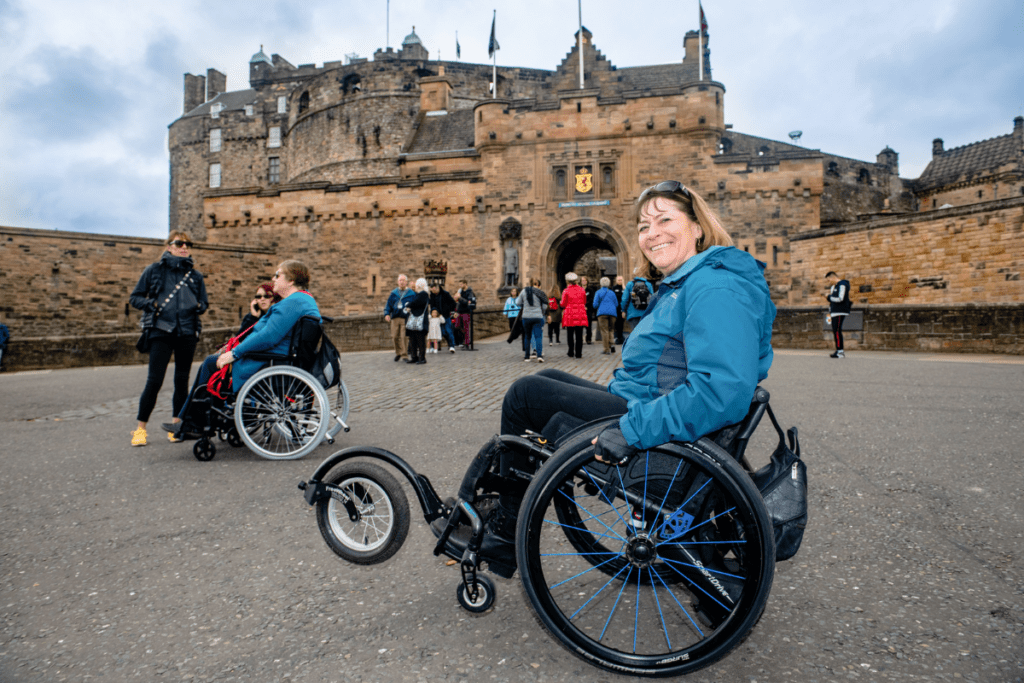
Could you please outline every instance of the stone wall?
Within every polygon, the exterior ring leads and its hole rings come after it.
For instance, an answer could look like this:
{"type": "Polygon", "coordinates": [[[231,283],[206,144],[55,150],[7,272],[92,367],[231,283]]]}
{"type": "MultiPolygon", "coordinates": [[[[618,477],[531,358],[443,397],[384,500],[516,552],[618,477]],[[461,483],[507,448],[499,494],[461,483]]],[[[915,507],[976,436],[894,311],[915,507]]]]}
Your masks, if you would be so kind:
{"type": "MultiPolygon", "coordinates": [[[[94,366],[144,364],[148,362],[148,356],[137,351],[135,347],[139,334],[137,330],[113,334],[83,334],[28,338],[13,334],[8,350],[3,356],[4,371],[21,371],[51,368],[90,367],[94,366]]],[[[389,324],[384,323],[382,314],[371,314],[338,319],[325,325],[328,336],[341,352],[383,350],[392,349],[389,324]]],[[[507,319],[498,307],[478,308],[473,327],[476,340],[508,333],[507,319]]],[[[197,361],[212,353],[237,331],[237,326],[208,328],[203,331],[195,356],[197,361]]]]}
{"type": "MultiPolygon", "coordinates": [[[[863,313],[863,326],[861,330],[844,331],[844,345],[848,351],[862,350],[1008,354],[1024,355],[1024,304],[952,304],[948,305],[875,305],[857,306],[854,310],[863,313]]],[[[778,348],[834,349],[831,330],[824,325],[825,307],[779,307],[773,331],[773,347],[778,348]]]]}
{"type": "Polygon", "coordinates": [[[833,269],[851,282],[851,297],[856,304],[910,304],[933,305],[980,303],[1012,303],[1024,301],[1024,197],[1020,197],[936,211],[875,219],[807,233],[791,238],[791,273],[793,285],[790,304],[815,304],[821,301],[826,287],[823,275],[833,269]]]}
{"type": "MultiPolygon", "coordinates": [[[[162,240],[96,234],[0,227],[0,289],[11,294],[0,306],[3,321],[16,339],[129,333],[137,337],[141,312],[129,306],[128,300],[145,267],[159,259],[166,248],[162,240]]],[[[197,267],[204,275],[211,307],[201,319],[207,328],[237,325],[257,286],[268,279],[278,262],[270,250],[253,246],[197,244],[192,252],[197,267]]]]}

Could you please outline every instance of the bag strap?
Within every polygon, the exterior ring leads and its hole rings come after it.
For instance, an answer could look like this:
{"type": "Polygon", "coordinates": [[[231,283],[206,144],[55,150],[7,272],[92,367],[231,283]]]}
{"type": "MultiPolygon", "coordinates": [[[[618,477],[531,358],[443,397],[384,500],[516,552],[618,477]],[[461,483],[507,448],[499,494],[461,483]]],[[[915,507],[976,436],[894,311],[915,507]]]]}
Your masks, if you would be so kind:
{"type": "MultiPolygon", "coordinates": [[[[800,450],[797,427],[793,426],[788,430],[789,444],[789,449],[795,454],[798,459],[800,458],[800,450]]],[[[779,442],[782,447],[786,444],[786,436],[781,427],[769,404],[767,404],[766,410],[771,421],[775,429],[779,436],[779,442]]]]}
{"type": "Polygon", "coordinates": [[[176,294],[190,279],[194,271],[190,269],[174,288],[160,306],[161,309],[165,308],[169,302],[173,299],[176,294]]]}

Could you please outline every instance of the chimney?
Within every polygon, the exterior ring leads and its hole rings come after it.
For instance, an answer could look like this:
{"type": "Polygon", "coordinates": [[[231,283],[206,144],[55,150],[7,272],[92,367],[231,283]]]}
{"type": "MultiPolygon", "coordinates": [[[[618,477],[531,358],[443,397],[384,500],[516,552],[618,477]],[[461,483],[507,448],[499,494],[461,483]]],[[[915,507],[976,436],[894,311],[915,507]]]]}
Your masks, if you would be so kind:
{"type": "Polygon", "coordinates": [[[214,69],[211,68],[207,70],[207,76],[206,81],[207,85],[206,96],[206,101],[210,101],[220,94],[226,91],[226,75],[214,69]]]}
{"type": "Polygon", "coordinates": [[[201,75],[194,75],[187,73],[184,76],[184,91],[183,114],[186,114],[205,102],[206,78],[201,75]]]}
{"type": "Polygon", "coordinates": [[[1013,131],[1013,135],[1024,142],[1024,117],[1020,116],[1016,116],[1013,121],[1014,125],[1013,131]]]}
{"type": "Polygon", "coordinates": [[[933,140],[933,158],[942,155],[944,152],[944,148],[943,141],[940,137],[933,140]]]}

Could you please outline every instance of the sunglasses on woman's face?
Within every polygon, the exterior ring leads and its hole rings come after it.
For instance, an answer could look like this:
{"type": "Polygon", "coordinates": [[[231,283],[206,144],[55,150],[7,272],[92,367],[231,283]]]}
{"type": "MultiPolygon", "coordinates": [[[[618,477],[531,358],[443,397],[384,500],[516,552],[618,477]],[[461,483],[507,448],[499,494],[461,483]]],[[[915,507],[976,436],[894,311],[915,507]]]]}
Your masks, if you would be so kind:
{"type": "Polygon", "coordinates": [[[662,193],[678,193],[690,200],[691,198],[690,192],[681,182],[672,180],[670,181],[664,181],[648,188],[643,191],[638,198],[637,205],[642,204],[646,196],[652,191],[662,193]]]}
{"type": "Polygon", "coordinates": [[[187,241],[179,240],[174,240],[170,242],[169,241],[169,245],[177,248],[183,248],[181,247],[192,249],[193,243],[187,241]]]}
{"type": "Polygon", "coordinates": [[[267,295],[259,294],[261,295],[257,295],[253,298],[258,299],[273,299],[273,295],[267,295]]]}

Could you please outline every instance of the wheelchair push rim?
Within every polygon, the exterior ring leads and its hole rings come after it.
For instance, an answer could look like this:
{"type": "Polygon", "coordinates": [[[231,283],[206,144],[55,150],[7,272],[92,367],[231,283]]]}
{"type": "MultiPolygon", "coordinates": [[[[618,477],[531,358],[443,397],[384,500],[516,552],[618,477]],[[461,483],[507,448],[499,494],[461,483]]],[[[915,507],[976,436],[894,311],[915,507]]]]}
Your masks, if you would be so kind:
{"type": "Polygon", "coordinates": [[[627,465],[616,469],[595,460],[589,441],[596,434],[583,434],[558,450],[530,485],[522,504],[517,540],[518,563],[525,592],[543,626],[574,654],[605,669],[645,676],[671,676],[690,673],[721,659],[744,639],[764,612],[774,573],[774,542],[770,523],[761,498],[749,478],[729,455],[705,439],[695,444],[673,444],[636,455],[627,465]]]}
{"type": "Polygon", "coordinates": [[[308,373],[292,366],[271,366],[261,370],[248,379],[236,398],[235,423],[239,436],[248,448],[261,457],[274,460],[300,459],[313,450],[324,440],[331,419],[329,400],[322,386],[308,373]]]}

